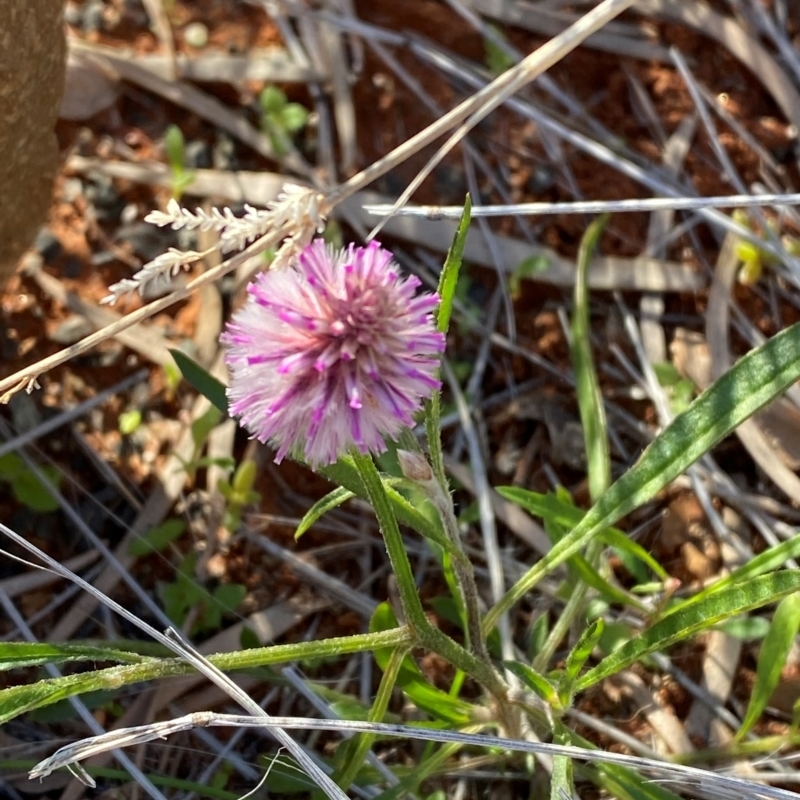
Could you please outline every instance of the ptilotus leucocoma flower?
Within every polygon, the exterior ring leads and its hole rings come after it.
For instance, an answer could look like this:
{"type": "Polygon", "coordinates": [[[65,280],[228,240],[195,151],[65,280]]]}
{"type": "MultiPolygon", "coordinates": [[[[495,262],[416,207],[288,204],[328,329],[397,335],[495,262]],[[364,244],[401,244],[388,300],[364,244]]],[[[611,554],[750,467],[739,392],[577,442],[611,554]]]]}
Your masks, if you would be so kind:
{"type": "Polygon", "coordinates": [[[362,453],[385,451],[385,438],[396,438],[404,427],[411,426],[423,400],[440,387],[437,373],[446,338],[436,330],[433,313],[438,303],[437,294],[416,292],[421,283],[415,276],[403,276],[391,253],[377,243],[335,251],[319,238],[303,249],[288,268],[260,273],[249,286],[247,303],[234,315],[222,337],[231,380],[227,393],[231,411],[256,439],[276,447],[276,463],[291,452],[314,467],[332,463],[354,446],[362,453]]]}

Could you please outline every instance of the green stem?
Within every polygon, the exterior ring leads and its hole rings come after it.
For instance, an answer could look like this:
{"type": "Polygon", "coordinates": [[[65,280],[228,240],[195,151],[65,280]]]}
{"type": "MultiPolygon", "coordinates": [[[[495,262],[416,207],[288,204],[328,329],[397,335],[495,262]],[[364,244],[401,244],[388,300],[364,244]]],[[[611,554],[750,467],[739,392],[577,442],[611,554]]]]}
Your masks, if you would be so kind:
{"type": "MultiPolygon", "coordinates": [[[[34,686],[24,685],[11,686],[0,691],[0,725],[25,712],[49,705],[66,698],[98,690],[117,690],[124,686],[169,677],[191,674],[197,671],[180,658],[154,659],[139,664],[118,666],[41,681],[34,686]]],[[[300,660],[332,656],[414,644],[411,632],[406,626],[385,631],[238,651],[212,655],[208,657],[211,663],[224,671],[251,668],[300,660]]]]}
{"type": "MultiPolygon", "coordinates": [[[[403,660],[408,652],[408,647],[398,647],[393,650],[383,674],[377,694],[368,716],[368,722],[382,722],[386,713],[403,660]]],[[[361,734],[348,741],[344,755],[345,765],[340,775],[334,775],[334,781],[346,792],[357,775],[368,752],[376,736],[372,734],[361,734]]]]}
{"type": "Polygon", "coordinates": [[[379,474],[371,457],[354,451],[352,457],[370,501],[376,514],[392,568],[396,578],[403,611],[407,624],[412,631],[417,645],[440,655],[457,668],[461,669],[477,681],[494,696],[498,703],[506,703],[507,687],[493,667],[467,651],[429,622],[421,603],[404,543],[391,505],[388,500],[379,474]]]}
{"type": "MultiPolygon", "coordinates": [[[[534,660],[532,665],[534,670],[541,672],[545,672],[555,651],[570,629],[574,621],[582,612],[584,608],[584,602],[590,585],[580,580],[572,591],[563,611],[559,616],[545,643],[534,660]]],[[[587,557],[593,567],[597,564],[600,546],[598,542],[594,541],[588,546],[587,557]]]]}

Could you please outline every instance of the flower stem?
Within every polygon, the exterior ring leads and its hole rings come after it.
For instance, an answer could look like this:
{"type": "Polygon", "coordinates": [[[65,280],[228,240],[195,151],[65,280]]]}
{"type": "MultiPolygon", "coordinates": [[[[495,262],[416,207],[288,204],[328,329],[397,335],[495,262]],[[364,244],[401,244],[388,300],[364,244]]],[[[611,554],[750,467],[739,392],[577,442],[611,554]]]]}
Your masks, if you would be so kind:
{"type": "Polygon", "coordinates": [[[408,626],[411,630],[417,645],[436,653],[477,681],[494,696],[498,704],[507,704],[507,687],[490,662],[486,661],[467,651],[444,633],[430,623],[421,604],[409,559],[392,507],[388,500],[379,474],[370,456],[353,451],[351,455],[378,520],[392,568],[396,578],[403,612],[408,626]]]}

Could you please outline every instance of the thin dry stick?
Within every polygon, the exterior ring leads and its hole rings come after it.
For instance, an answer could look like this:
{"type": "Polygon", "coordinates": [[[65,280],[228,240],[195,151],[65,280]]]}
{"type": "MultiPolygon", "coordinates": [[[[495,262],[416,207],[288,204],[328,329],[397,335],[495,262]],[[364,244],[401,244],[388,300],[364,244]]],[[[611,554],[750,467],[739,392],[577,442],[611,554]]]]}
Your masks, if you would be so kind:
{"type": "MultiPolygon", "coordinates": [[[[523,86],[548,69],[609,21],[633,4],[637,0],[604,0],[598,6],[561,34],[548,42],[525,59],[430,126],[363,171],[329,193],[322,206],[325,212],[407,159],[438,137],[474,114],[473,124],[523,86]]],[[[69,347],[15,373],[0,382],[0,403],[8,402],[11,395],[20,390],[34,388],[39,375],[88,351],[103,341],[167,308],[208,283],[218,280],[251,257],[278,243],[287,234],[283,230],[270,233],[258,239],[240,253],[191,281],[185,286],[133,312],[117,322],[100,330],[69,347]]]]}

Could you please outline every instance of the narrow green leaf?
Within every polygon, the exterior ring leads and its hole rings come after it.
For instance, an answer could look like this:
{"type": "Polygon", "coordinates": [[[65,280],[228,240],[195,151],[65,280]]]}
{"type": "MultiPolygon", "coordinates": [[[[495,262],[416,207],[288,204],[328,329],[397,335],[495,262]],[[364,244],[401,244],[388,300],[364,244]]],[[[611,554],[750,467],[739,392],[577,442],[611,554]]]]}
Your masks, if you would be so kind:
{"type": "Polygon", "coordinates": [[[169,351],[185,379],[201,394],[207,398],[212,404],[224,414],[228,413],[228,406],[225,387],[222,383],[199,364],[178,349],[170,349],[169,351]]]}
{"type": "Polygon", "coordinates": [[[485,630],[492,629],[501,615],[532,590],[538,581],[626,514],[648,501],[745,420],[784,391],[800,377],[800,323],[796,323],[748,354],[702,394],[657,437],[643,453],[635,465],[610,487],[575,528],[525,574],[489,612],[484,619],[485,630]]]}
{"type": "Polygon", "coordinates": [[[472,203],[468,193],[465,200],[464,209],[452,244],[445,260],[440,276],[438,291],[440,302],[436,315],[437,327],[440,332],[447,333],[450,321],[453,300],[463,257],[463,253],[470,224],[472,203]]]}
{"type": "Polygon", "coordinates": [[[800,589],[800,571],[784,570],[756,578],[745,584],[738,584],[695,602],[690,602],[675,612],[669,614],[607,657],[576,682],[576,690],[581,691],[633,664],[649,653],[662,649],[711,627],[728,618],[773,603],[800,589]]]}
{"type": "MultiPolygon", "coordinates": [[[[55,703],[66,698],[90,692],[119,689],[125,686],[157,679],[189,674],[195,669],[182,659],[140,658],[142,663],[119,666],[39,681],[29,685],[10,686],[0,691],[0,725],[26,712],[55,703]]],[[[208,656],[211,663],[223,670],[246,669],[307,659],[336,657],[349,653],[361,652],[410,643],[411,637],[407,629],[395,629],[376,634],[360,634],[352,636],[232,651],[208,656]]]]}
{"type": "Polygon", "coordinates": [[[589,226],[581,241],[577,262],[577,272],[574,291],[574,302],[575,306],[571,327],[570,353],[576,379],[576,391],[583,431],[587,458],[589,491],[592,499],[596,501],[611,484],[611,465],[605,412],[591,349],[590,333],[588,273],[590,264],[600,237],[608,222],[608,215],[604,215],[589,226]]]}
{"type": "MultiPolygon", "coordinates": [[[[385,492],[393,508],[398,521],[414,530],[421,535],[434,541],[444,547],[448,546],[445,534],[434,522],[419,511],[385,479],[383,483],[385,492]]],[[[368,500],[367,492],[350,457],[343,457],[334,464],[317,470],[334,483],[345,488],[360,498],[368,500]]]]}
{"type": "MultiPolygon", "coordinates": [[[[518,487],[500,487],[496,490],[505,498],[525,509],[531,514],[552,521],[565,528],[574,528],[583,520],[587,512],[560,499],[552,493],[541,494],[518,487]]],[[[603,530],[599,537],[608,545],[628,553],[641,561],[663,580],[669,577],[663,567],[640,545],[629,538],[624,532],[617,528],[610,527],[603,530]]],[[[798,552],[800,552],[800,544],[798,544],[798,552]]]]}
{"type": "Polygon", "coordinates": [[[555,686],[551,683],[542,675],[531,667],[520,662],[514,661],[504,661],[503,666],[546,702],[555,710],[560,710],[561,704],[555,686]]]}
{"type": "Polygon", "coordinates": [[[671,614],[691,601],[709,596],[732,585],[750,580],[755,577],[775,570],[785,565],[787,560],[800,557],[800,536],[795,536],[772,547],[755,556],[745,564],[739,567],[723,578],[700,591],[694,598],[675,601],[669,608],[671,614]]]}
{"type": "Polygon", "coordinates": [[[0,671],[35,666],[48,663],[55,664],[78,661],[103,661],[123,663],[140,663],[149,659],[137,653],[87,644],[55,644],[19,642],[0,642],[0,671]]]}
{"type": "MultiPolygon", "coordinates": [[[[429,714],[432,718],[458,725],[467,725],[471,715],[471,705],[440,690],[429,683],[411,656],[405,655],[398,670],[396,683],[416,706],[429,714]]],[[[370,623],[370,632],[396,629],[398,624],[394,614],[388,603],[381,603],[374,613],[370,623]]],[[[389,668],[390,661],[394,650],[389,648],[374,651],[376,661],[383,671],[389,668]]]]}
{"type": "Polygon", "coordinates": [[[650,778],[645,778],[633,770],[617,765],[603,764],[598,766],[596,771],[600,783],[612,797],[622,800],[682,800],[679,796],[664,788],[650,778]]]}
{"type": "Polygon", "coordinates": [[[800,595],[795,593],[784,598],[776,609],[768,632],[764,639],[759,653],[755,683],[751,692],[748,707],[741,726],[736,735],[736,740],[741,741],[751,729],[763,712],[777,687],[791,648],[800,627],[800,595]]]}
{"type": "Polygon", "coordinates": [[[177,125],[171,124],[167,128],[164,138],[164,147],[171,170],[177,175],[181,174],[185,167],[185,143],[183,133],[177,125]]]}
{"type": "Polygon", "coordinates": [[[603,618],[598,618],[584,630],[572,650],[567,657],[563,674],[558,687],[559,696],[563,705],[568,706],[571,702],[574,686],[579,674],[604,632],[605,624],[603,618]]]}
{"type": "MultiPolygon", "coordinates": [[[[442,268],[438,288],[440,303],[435,315],[439,332],[446,334],[449,328],[453,302],[456,290],[463,257],[463,253],[469,228],[471,213],[471,199],[468,193],[465,199],[464,209],[454,238],[442,268]]],[[[424,405],[424,415],[431,465],[438,481],[444,492],[449,490],[445,471],[441,437],[440,419],[441,415],[441,395],[438,390],[424,405]]]]}
{"type": "Polygon", "coordinates": [[[296,541],[319,520],[323,515],[356,496],[353,492],[343,487],[339,487],[334,490],[316,502],[303,517],[297,527],[294,537],[296,541]]]}

